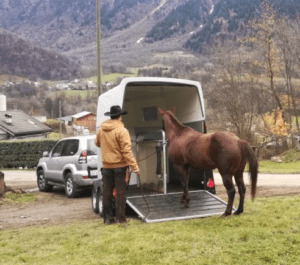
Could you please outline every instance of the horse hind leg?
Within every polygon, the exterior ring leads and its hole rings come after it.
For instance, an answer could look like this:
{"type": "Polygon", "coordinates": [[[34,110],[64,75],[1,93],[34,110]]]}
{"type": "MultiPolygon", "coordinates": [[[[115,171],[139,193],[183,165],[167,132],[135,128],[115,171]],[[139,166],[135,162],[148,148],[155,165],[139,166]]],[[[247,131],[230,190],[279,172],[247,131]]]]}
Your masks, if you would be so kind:
{"type": "Polygon", "coordinates": [[[230,215],[231,215],[232,211],[233,203],[236,191],[233,183],[232,176],[230,175],[222,175],[222,177],[223,183],[227,191],[228,196],[228,200],[227,207],[225,211],[222,216],[222,217],[226,217],[230,215]]]}
{"type": "Polygon", "coordinates": [[[175,165],[175,167],[179,172],[181,176],[181,181],[183,189],[183,195],[181,199],[181,203],[184,203],[187,208],[189,207],[189,202],[190,200],[188,187],[189,179],[190,167],[187,165],[183,166],[175,165]]]}
{"type": "Polygon", "coordinates": [[[243,172],[239,172],[234,175],[236,184],[237,185],[240,198],[239,203],[238,209],[234,212],[234,215],[240,215],[244,210],[244,203],[246,191],[246,187],[244,183],[243,174],[243,172]]]}

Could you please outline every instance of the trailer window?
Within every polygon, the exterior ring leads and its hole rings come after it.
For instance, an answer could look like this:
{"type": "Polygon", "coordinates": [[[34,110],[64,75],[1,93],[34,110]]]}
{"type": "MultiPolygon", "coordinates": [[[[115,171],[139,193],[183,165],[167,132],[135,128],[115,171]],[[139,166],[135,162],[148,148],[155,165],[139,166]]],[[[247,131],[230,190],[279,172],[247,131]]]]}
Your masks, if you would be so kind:
{"type": "Polygon", "coordinates": [[[147,108],[143,108],[142,115],[143,113],[143,120],[146,121],[156,121],[158,118],[157,111],[157,107],[145,107],[147,108]]]}

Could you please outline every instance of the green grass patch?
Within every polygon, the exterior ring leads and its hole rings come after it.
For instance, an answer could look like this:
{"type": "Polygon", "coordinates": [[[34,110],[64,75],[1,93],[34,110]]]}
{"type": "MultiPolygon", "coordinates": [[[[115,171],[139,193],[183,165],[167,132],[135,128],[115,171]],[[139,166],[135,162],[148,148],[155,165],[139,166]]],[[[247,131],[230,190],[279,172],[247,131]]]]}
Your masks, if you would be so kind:
{"type": "Polygon", "coordinates": [[[101,220],[65,225],[46,227],[32,227],[13,230],[1,230],[0,245],[1,263],[6,265],[15,264],[135,264],[254,264],[299,264],[300,246],[300,211],[298,211],[300,200],[299,196],[294,197],[259,198],[252,202],[246,199],[245,212],[242,216],[234,216],[224,219],[217,217],[151,224],[146,224],[134,219],[130,220],[126,227],[121,225],[105,226],[101,220]]]}
{"type": "Polygon", "coordinates": [[[295,162],[300,161],[300,152],[299,152],[294,149],[291,149],[281,154],[280,157],[281,157],[283,162],[295,162]]]}
{"type": "Polygon", "coordinates": [[[7,192],[9,193],[6,193],[4,198],[0,200],[0,205],[7,204],[18,204],[31,203],[35,201],[38,195],[38,193],[29,193],[25,194],[13,193],[7,192]]]}
{"type": "Polygon", "coordinates": [[[286,162],[288,163],[283,162],[279,163],[280,162],[275,162],[267,160],[265,160],[259,162],[259,173],[265,173],[284,174],[293,174],[300,173],[300,161],[290,162],[286,162]]]}
{"type": "Polygon", "coordinates": [[[65,96],[69,99],[73,97],[73,98],[77,98],[80,97],[82,101],[89,97],[97,97],[98,93],[99,92],[95,89],[92,90],[67,90],[57,91],[51,92],[50,97],[53,99],[57,98],[59,96],[65,96]]]}
{"type": "Polygon", "coordinates": [[[47,139],[56,139],[58,140],[62,138],[69,137],[70,137],[70,136],[63,134],[61,134],[56,132],[52,132],[47,135],[47,139]]]}
{"type": "MultiPolygon", "coordinates": [[[[50,94],[50,97],[53,99],[63,95],[70,99],[79,97],[83,100],[84,100],[89,97],[98,97],[98,91],[97,89],[93,89],[91,90],[69,90],[55,91],[50,94]]],[[[101,81],[102,83],[107,82],[114,82],[119,78],[132,77],[136,77],[138,72],[138,69],[133,69],[131,73],[126,73],[128,74],[122,73],[113,73],[101,76],[101,81]]],[[[84,79],[87,81],[92,81],[96,83],[97,85],[97,76],[93,76],[88,78],[84,79]]]]}
{"type": "Polygon", "coordinates": [[[287,151],[282,153],[279,157],[282,161],[283,162],[276,162],[269,160],[263,160],[259,162],[259,172],[262,173],[293,174],[300,173],[300,152],[298,152],[294,149],[291,149],[287,151]]]}
{"type": "MultiPolygon", "coordinates": [[[[136,77],[138,72],[138,69],[133,69],[131,73],[114,73],[103,75],[101,77],[101,81],[104,82],[114,82],[119,78],[132,77],[136,77]]],[[[98,77],[96,76],[92,76],[94,77],[86,78],[87,81],[90,80],[96,83],[97,83],[98,79],[97,79],[98,77]]]]}

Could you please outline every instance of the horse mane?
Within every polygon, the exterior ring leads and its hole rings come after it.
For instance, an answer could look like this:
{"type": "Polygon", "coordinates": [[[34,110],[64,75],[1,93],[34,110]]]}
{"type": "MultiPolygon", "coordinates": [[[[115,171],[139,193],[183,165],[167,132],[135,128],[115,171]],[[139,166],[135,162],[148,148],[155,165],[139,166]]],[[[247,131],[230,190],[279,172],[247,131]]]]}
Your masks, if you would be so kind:
{"type": "Polygon", "coordinates": [[[171,123],[175,126],[177,130],[176,130],[177,132],[186,127],[187,126],[185,126],[181,123],[179,121],[174,115],[171,111],[167,111],[166,114],[168,114],[168,116],[170,120],[171,123]]]}

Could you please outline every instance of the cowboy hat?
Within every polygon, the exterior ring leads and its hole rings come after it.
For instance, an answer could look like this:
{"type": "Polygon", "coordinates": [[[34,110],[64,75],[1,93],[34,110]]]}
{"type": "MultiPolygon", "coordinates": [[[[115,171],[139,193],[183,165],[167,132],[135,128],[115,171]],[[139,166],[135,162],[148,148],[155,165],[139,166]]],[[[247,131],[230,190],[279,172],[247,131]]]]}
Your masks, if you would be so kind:
{"type": "Polygon", "coordinates": [[[105,112],[104,115],[106,116],[115,117],[113,116],[126,115],[127,113],[127,111],[122,111],[121,107],[118,105],[113,105],[115,106],[111,106],[110,111],[111,112],[105,112]]]}

